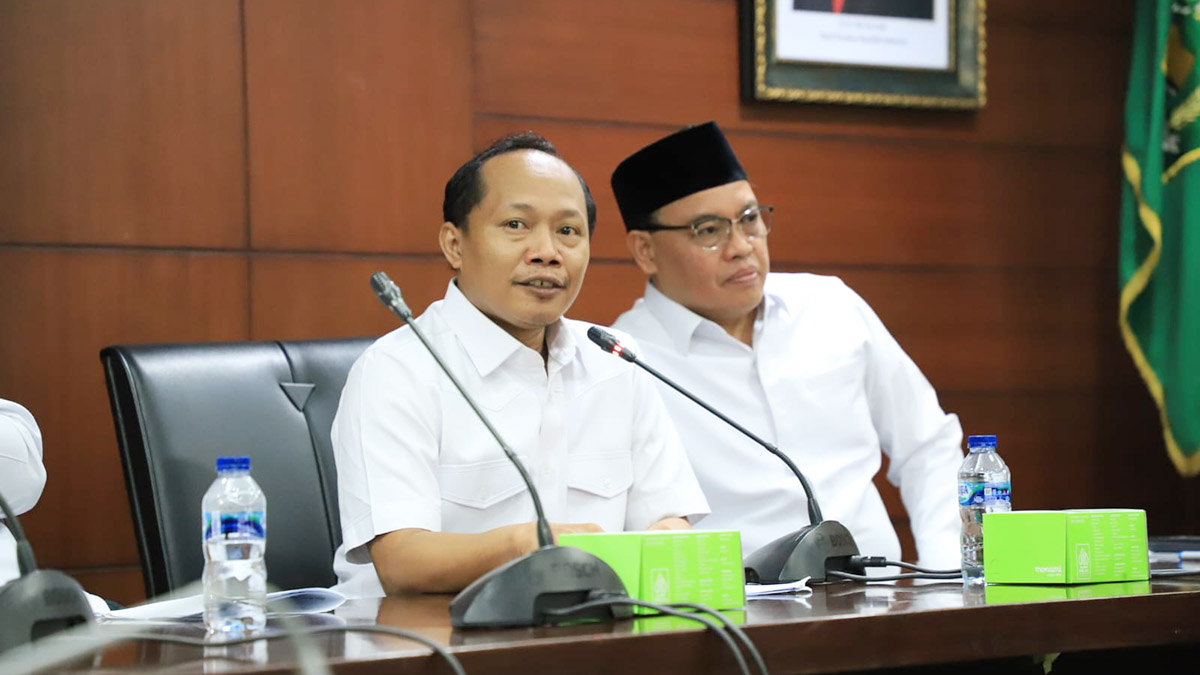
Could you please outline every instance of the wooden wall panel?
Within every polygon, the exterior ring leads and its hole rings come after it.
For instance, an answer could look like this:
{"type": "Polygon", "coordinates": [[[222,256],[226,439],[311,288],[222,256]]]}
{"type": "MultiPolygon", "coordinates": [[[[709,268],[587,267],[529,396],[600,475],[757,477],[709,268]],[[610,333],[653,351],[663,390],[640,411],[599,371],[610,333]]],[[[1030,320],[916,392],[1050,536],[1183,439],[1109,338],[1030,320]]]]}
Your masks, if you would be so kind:
{"type": "Polygon", "coordinates": [[[190,247],[240,247],[245,239],[245,187],[240,23],[237,0],[80,1],[76,0],[8,0],[0,5],[0,183],[0,242],[57,242],[190,247]]]}
{"type": "Polygon", "coordinates": [[[1108,272],[993,270],[893,270],[847,269],[837,273],[869,303],[938,390],[1064,390],[1097,389],[1129,382],[1111,367],[1113,363],[1127,363],[1115,325],[1116,305],[1114,285],[1108,272]]]}
{"type": "MultiPolygon", "coordinates": [[[[1056,152],[1004,147],[873,141],[731,131],[727,134],[762,202],[776,205],[777,224],[770,237],[774,262],[851,265],[925,265],[966,267],[1111,268],[1116,259],[1111,239],[1097,235],[1097,225],[1114,223],[1119,201],[1116,152],[1056,152]]],[[[628,260],[623,227],[609,183],[611,172],[623,158],[666,133],[662,129],[638,125],[618,127],[527,118],[481,119],[476,124],[477,145],[512,131],[532,129],[548,137],[586,179],[597,201],[598,219],[592,256],[628,260]]]]}
{"type": "Polygon", "coordinates": [[[1130,29],[1133,17],[1133,3],[1128,0],[1119,0],[1101,3],[1082,0],[1051,2],[1043,0],[991,0],[986,6],[988,24],[1003,23],[1016,23],[1100,35],[1126,36],[1130,29]]]}
{"type": "Polygon", "coordinates": [[[440,2],[371,0],[338,4],[321,0],[250,0],[245,6],[249,124],[252,241],[255,248],[379,252],[431,252],[437,249],[419,226],[436,227],[440,222],[444,181],[471,155],[471,63],[470,22],[466,0],[440,2]]]}
{"type": "Polygon", "coordinates": [[[370,275],[377,271],[385,271],[400,288],[407,304],[418,316],[431,303],[442,298],[451,277],[450,269],[441,257],[402,258],[378,256],[374,257],[260,255],[253,259],[251,265],[251,304],[253,316],[252,338],[257,340],[322,338],[381,335],[401,325],[400,321],[380,303],[369,285],[370,275]]]}
{"type": "Polygon", "coordinates": [[[43,564],[52,567],[80,568],[138,562],[99,350],[109,344],[121,343],[247,339],[246,262],[241,256],[100,251],[52,251],[0,248],[0,307],[4,307],[4,319],[0,324],[0,396],[21,402],[33,412],[43,432],[48,483],[37,507],[22,520],[43,564]]]}
{"type": "Polygon", "coordinates": [[[140,564],[108,568],[76,570],[62,570],[81,584],[87,591],[103,598],[125,606],[130,606],[146,600],[145,591],[140,564]]]}
{"type": "MultiPolygon", "coordinates": [[[[739,100],[736,3],[677,0],[616,0],[609,2],[538,0],[524,3],[478,2],[475,7],[477,112],[489,114],[677,126],[715,119],[731,128],[782,130],[809,134],[876,138],[922,138],[928,140],[1103,148],[1120,143],[1120,116],[1093,112],[1121,108],[1129,47],[1127,33],[1098,33],[1061,20],[1061,12],[1003,12],[987,26],[988,106],[977,113],[943,112],[815,105],[740,104],[739,100]],[[537,40],[514,40],[515,35],[538,35],[537,40]]],[[[1090,13],[1092,3],[1071,3],[1071,14],[1090,13]]]]}

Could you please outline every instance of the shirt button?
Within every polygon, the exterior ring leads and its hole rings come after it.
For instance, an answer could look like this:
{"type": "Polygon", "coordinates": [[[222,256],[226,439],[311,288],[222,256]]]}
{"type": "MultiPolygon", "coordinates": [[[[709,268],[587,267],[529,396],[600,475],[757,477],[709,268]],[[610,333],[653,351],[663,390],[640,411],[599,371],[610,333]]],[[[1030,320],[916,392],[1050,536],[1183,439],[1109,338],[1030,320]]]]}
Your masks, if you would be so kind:
{"type": "Polygon", "coordinates": [[[603,484],[603,486],[607,489],[612,487],[612,481],[610,480],[605,480],[603,484]]]}

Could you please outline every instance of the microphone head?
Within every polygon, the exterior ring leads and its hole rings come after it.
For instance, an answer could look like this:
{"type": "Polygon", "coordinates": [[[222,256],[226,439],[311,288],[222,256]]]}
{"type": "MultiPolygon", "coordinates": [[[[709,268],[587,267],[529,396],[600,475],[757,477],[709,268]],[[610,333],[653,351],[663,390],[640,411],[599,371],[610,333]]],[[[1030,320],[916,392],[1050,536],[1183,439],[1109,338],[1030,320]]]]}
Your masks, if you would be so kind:
{"type": "Polygon", "coordinates": [[[411,311],[403,300],[399,287],[395,284],[385,272],[380,271],[371,275],[370,282],[373,289],[377,296],[384,305],[395,311],[406,321],[411,321],[413,316],[411,311]]]}
{"type": "Polygon", "coordinates": [[[379,271],[372,274],[370,280],[371,285],[376,294],[382,296],[388,293],[390,288],[395,285],[388,275],[384,271],[379,271]]]}
{"type": "Polygon", "coordinates": [[[588,329],[587,334],[589,338],[601,348],[626,360],[632,362],[636,360],[636,354],[630,350],[626,349],[612,334],[597,326],[593,326],[588,329]]]}

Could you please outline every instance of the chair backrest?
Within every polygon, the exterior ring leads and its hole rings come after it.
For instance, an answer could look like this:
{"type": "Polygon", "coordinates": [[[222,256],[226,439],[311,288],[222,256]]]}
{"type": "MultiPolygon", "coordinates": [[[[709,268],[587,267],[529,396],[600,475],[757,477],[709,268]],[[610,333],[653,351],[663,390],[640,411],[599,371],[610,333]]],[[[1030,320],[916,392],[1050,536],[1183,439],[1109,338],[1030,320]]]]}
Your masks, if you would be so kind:
{"type": "Polygon", "coordinates": [[[267,566],[269,583],[281,588],[333,585],[332,559],[341,538],[334,462],[330,436],[331,425],[350,366],[373,339],[357,338],[313,341],[179,344],[111,346],[101,352],[148,597],[153,597],[199,579],[203,568],[201,541],[201,498],[215,477],[215,458],[243,454],[252,458],[252,475],[267,495],[267,566]]]}

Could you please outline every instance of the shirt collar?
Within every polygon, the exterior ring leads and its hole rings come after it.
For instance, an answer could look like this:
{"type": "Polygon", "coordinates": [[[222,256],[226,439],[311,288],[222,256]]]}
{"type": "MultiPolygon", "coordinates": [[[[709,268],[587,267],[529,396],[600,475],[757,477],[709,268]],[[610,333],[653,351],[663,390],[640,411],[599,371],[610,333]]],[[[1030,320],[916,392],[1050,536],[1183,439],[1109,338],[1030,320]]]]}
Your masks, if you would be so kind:
{"type": "Polygon", "coordinates": [[[788,304],[787,295],[775,291],[775,284],[772,280],[774,276],[768,273],[764,285],[764,297],[763,308],[760,314],[763,317],[769,316],[779,312],[787,313],[791,309],[788,304]]]}
{"type": "MultiPolygon", "coordinates": [[[[443,318],[462,345],[481,377],[486,377],[523,349],[529,349],[479,310],[458,288],[454,279],[448,285],[441,312],[443,318]]],[[[546,328],[549,339],[549,354],[551,363],[560,368],[573,357],[578,344],[560,319],[546,328]]]]}
{"type": "Polygon", "coordinates": [[[656,317],[664,330],[678,351],[687,354],[693,334],[701,323],[707,320],[667,296],[657,289],[655,285],[648,281],[643,296],[647,309],[656,317]]]}
{"type": "MultiPolygon", "coordinates": [[[[696,331],[702,326],[708,326],[722,334],[727,334],[718,324],[699,315],[662,293],[652,283],[648,282],[643,297],[647,309],[657,318],[668,336],[679,352],[687,353],[696,331]]],[[[777,312],[787,312],[786,297],[772,291],[771,275],[768,275],[764,288],[764,299],[759,308],[755,328],[756,335],[764,317],[772,315],[777,312]]]]}
{"type": "Polygon", "coordinates": [[[576,357],[576,353],[579,344],[573,331],[569,329],[566,323],[561,318],[546,328],[549,341],[549,359],[548,370],[551,374],[565,366],[576,357]]]}

